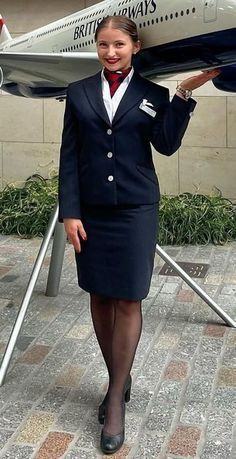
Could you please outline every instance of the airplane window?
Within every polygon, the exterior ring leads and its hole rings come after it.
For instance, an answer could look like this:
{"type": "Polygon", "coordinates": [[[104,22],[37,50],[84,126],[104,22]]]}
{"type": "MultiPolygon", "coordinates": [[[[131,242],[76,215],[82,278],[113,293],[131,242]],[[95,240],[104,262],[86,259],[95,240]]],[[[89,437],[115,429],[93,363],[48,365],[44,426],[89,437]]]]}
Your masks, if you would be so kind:
{"type": "Polygon", "coordinates": [[[166,15],[165,18],[166,21],[168,21],[168,15],[166,15]]]}
{"type": "Polygon", "coordinates": [[[140,22],[139,27],[140,28],[142,28],[142,24],[140,22]]]}
{"type": "Polygon", "coordinates": [[[161,15],[160,21],[163,22],[163,17],[161,15]]]}
{"type": "Polygon", "coordinates": [[[188,14],[189,16],[190,11],[188,8],[186,11],[187,16],[188,14]]]}
{"type": "Polygon", "coordinates": [[[196,8],[193,8],[192,11],[194,14],[196,12],[196,8]]]}
{"type": "Polygon", "coordinates": [[[184,16],[184,12],[182,10],[181,12],[181,16],[184,16]]]}
{"type": "Polygon", "coordinates": [[[176,12],[175,15],[176,18],[178,18],[178,12],[176,12]]]}
{"type": "Polygon", "coordinates": [[[160,22],[159,21],[158,17],[157,19],[156,17],[156,23],[160,22]]]}
{"type": "Polygon", "coordinates": [[[146,22],[143,22],[143,27],[146,27],[146,22]]]}
{"type": "Polygon", "coordinates": [[[173,14],[171,12],[170,17],[170,19],[173,19],[173,14]]]}
{"type": "Polygon", "coordinates": [[[155,22],[153,18],[151,22],[152,22],[152,24],[153,26],[155,22]]]}
{"type": "Polygon", "coordinates": [[[150,25],[150,21],[148,19],[147,24],[149,27],[150,25]]]}

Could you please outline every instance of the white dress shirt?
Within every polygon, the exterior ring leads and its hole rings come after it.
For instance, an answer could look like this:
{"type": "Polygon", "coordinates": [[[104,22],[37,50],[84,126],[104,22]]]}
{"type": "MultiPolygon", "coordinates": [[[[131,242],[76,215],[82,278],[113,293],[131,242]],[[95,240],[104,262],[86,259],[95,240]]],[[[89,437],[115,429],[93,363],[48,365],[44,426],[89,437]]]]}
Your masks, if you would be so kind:
{"type": "Polygon", "coordinates": [[[111,123],[114,117],[118,107],[125,93],[134,73],[134,69],[132,68],[130,72],[120,85],[113,96],[114,97],[111,97],[110,92],[110,87],[108,82],[104,75],[104,71],[103,69],[101,73],[102,85],[102,91],[104,103],[111,123]]]}

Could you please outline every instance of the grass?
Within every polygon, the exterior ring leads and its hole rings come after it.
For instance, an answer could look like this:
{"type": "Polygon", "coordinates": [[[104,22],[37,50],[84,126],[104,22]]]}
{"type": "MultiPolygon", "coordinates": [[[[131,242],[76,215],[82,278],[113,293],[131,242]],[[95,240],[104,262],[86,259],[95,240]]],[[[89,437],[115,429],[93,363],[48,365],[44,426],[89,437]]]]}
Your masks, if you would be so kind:
{"type": "MultiPolygon", "coordinates": [[[[210,243],[217,244],[223,244],[229,241],[236,240],[236,206],[230,201],[224,198],[218,193],[213,196],[206,196],[199,194],[184,193],[178,196],[163,196],[160,205],[160,221],[159,244],[164,245],[206,244],[210,243]]],[[[21,188],[14,185],[8,185],[0,193],[0,234],[17,234],[22,237],[27,238],[44,235],[50,216],[57,199],[57,193],[58,183],[56,177],[48,180],[44,179],[40,175],[35,174],[26,181],[21,188]]]]}

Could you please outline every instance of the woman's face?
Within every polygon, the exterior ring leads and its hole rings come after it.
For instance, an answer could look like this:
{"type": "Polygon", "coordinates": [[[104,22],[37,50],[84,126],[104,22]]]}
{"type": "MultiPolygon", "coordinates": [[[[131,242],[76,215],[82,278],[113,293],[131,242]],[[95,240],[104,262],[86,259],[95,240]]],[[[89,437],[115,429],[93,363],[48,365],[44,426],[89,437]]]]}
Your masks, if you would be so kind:
{"type": "Polygon", "coordinates": [[[115,29],[110,26],[102,29],[99,33],[97,39],[97,50],[99,59],[103,66],[112,71],[123,70],[128,69],[131,65],[132,55],[137,53],[140,49],[140,42],[134,43],[130,36],[126,33],[118,29],[115,29]]]}

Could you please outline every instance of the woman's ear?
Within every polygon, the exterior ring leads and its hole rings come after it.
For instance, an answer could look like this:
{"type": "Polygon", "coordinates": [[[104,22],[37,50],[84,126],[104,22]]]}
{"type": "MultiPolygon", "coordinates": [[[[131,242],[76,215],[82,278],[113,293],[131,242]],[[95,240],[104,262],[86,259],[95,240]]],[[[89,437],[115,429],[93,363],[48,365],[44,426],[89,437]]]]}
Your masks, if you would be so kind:
{"type": "Polygon", "coordinates": [[[141,47],[141,42],[139,39],[135,44],[134,49],[133,55],[134,53],[134,55],[138,53],[140,51],[141,47]]]}

